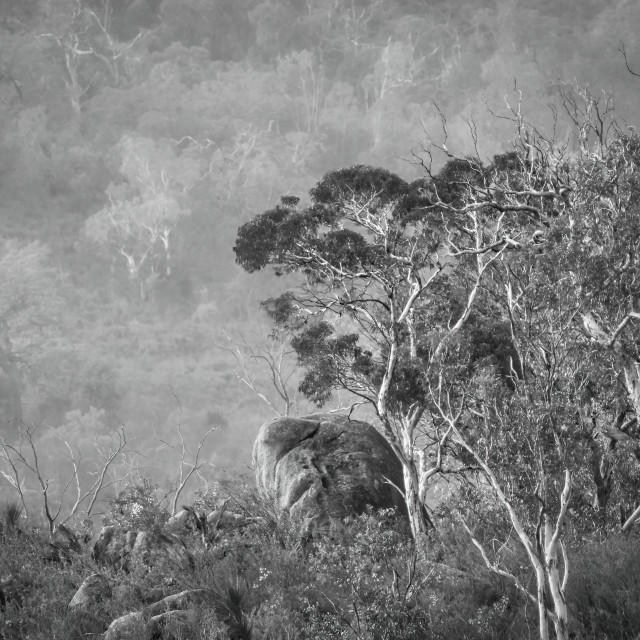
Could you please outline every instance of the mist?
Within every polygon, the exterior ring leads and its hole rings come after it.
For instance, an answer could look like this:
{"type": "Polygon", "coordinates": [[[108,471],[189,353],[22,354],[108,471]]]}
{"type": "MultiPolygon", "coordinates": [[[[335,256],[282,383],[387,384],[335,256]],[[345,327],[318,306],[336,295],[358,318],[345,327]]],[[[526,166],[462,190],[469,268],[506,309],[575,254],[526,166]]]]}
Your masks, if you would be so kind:
{"type": "MultiPolygon", "coordinates": [[[[640,116],[640,4],[632,1],[578,0],[449,0],[267,0],[0,0],[0,418],[4,440],[14,442],[28,428],[50,476],[64,486],[64,461],[72,449],[87,476],[124,430],[131,455],[136,454],[135,474],[170,490],[196,464],[201,483],[251,470],[251,446],[261,423],[286,412],[302,414],[315,409],[298,394],[294,358],[273,338],[260,302],[283,290],[286,282],[270,273],[245,274],[235,262],[233,248],[238,227],[288,194],[302,197],[329,170],[361,163],[388,168],[408,181],[424,176],[425,150],[433,140],[459,155],[476,151],[485,158],[510,148],[513,109],[563,142],[569,127],[565,106],[581,87],[616,104],[617,118],[633,128],[640,116]],[[272,385],[270,365],[280,366],[290,402],[272,385]]],[[[113,475],[115,492],[127,482],[113,475]]]]}

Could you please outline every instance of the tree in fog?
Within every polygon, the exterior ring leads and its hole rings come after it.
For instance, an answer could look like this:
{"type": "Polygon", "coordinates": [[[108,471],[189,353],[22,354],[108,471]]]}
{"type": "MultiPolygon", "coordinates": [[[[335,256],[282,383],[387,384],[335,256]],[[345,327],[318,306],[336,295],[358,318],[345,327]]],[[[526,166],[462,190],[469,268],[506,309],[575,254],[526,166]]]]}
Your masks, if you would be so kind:
{"type": "Polygon", "coordinates": [[[117,146],[121,159],[120,170],[124,180],[119,184],[112,184],[107,191],[109,202],[102,210],[87,220],[85,227],[88,237],[120,255],[125,264],[130,280],[138,285],[141,299],[145,299],[157,277],[170,277],[172,265],[172,233],[181,218],[190,215],[190,210],[183,204],[187,193],[200,178],[199,164],[193,159],[177,157],[170,147],[160,148],[150,139],[124,137],[117,146]]]}

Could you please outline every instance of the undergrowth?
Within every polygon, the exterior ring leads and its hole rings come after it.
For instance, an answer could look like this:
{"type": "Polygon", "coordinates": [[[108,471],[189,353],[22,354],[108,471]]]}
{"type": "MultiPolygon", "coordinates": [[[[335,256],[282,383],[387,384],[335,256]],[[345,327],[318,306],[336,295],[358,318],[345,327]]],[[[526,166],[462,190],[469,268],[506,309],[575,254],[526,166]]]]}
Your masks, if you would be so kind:
{"type": "MultiPolygon", "coordinates": [[[[425,547],[415,549],[404,522],[391,511],[371,512],[327,525],[323,530],[310,533],[304,522],[298,522],[246,487],[236,487],[224,497],[225,508],[243,517],[243,527],[219,531],[208,545],[193,527],[185,526],[179,533],[166,536],[174,542],[170,554],[156,548],[149,560],[118,569],[98,564],[91,556],[93,541],[83,541],[79,549],[64,551],[61,538],[51,540],[46,529],[24,520],[17,505],[6,504],[0,515],[0,637],[4,640],[71,640],[101,636],[114,619],[184,590],[199,589],[206,595],[193,609],[186,628],[183,618],[154,632],[154,640],[319,640],[503,640],[536,636],[531,607],[513,587],[488,573],[462,533],[445,522],[425,547]],[[105,576],[112,588],[112,596],[92,605],[89,611],[71,612],[67,606],[85,578],[96,571],[105,576]]],[[[637,539],[629,536],[574,551],[570,609],[577,638],[623,640],[634,637],[640,623],[637,539]]],[[[166,513],[155,503],[149,486],[131,488],[113,503],[113,510],[103,521],[125,527],[132,515],[140,516],[135,524],[156,527],[166,520],[166,513]],[[143,511],[135,507],[137,500],[143,501],[143,511]]],[[[196,506],[201,509],[214,508],[204,495],[196,506]]]]}

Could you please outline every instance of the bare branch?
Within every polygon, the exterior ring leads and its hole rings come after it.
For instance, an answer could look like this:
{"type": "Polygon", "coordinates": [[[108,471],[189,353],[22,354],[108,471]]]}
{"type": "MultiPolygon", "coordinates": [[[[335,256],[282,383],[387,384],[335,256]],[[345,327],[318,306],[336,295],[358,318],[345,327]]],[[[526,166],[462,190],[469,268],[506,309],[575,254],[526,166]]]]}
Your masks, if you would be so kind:
{"type": "Polygon", "coordinates": [[[640,73],[633,71],[629,64],[625,47],[624,42],[621,42],[620,46],[618,50],[622,55],[627,69],[630,74],[636,77],[640,77],[640,73]]]}
{"type": "Polygon", "coordinates": [[[473,544],[479,551],[488,569],[494,573],[510,580],[516,587],[519,590],[537,606],[538,605],[538,601],[536,597],[528,591],[516,576],[501,568],[496,564],[491,562],[486,551],[482,545],[473,534],[464,519],[458,514],[463,526],[469,535],[473,544]]]}
{"type": "MultiPolygon", "coordinates": [[[[90,497],[90,501],[86,513],[87,517],[91,516],[92,511],[99,495],[102,490],[115,483],[117,481],[112,481],[105,484],[105,477],[109,468],[117,459],[126,446],[127,442],[124,427],[118,434],[118,445],[115,449],[110,451],[100,470],[99,475],[95,482],[83,493],[81,494],[78,470],[72,450],[67,441],[63,441],[70,451],[75,475],[77,489],[76,500],[69,513],[59,523],[63,524],[76,514],[80,506],[86,499],[90,497]]],[[[120,481],[127,477],[130,474],[126,474],[120,481]]]]}
{"type": "Polygon", "coordinates": [[[180,496],[186,485],[194,473],[203,465],[199,463],[199,457],[202,449],[209,435],[217,429],[217,425],[212,427],[203,435],[198,444],[196,450],[193,463],[186,462],[187,451],[182,428],[182,421],[183,415],[182,406],[179,398],[171,388],[171,392],[178,406],[179,414],[178,420],[175,427],[179,437],[180,445],[179,480],[172,502],[172,507],[171,514],[175,515],[177,511],[177,506],[180,496]],[[189,468],[185,475],[185,467],[189,468]]]}
{"type": "Polygon", "coordinates": [[[621,530],[623,533],[628,531],[633,525],[640,516],[640,505],[627,519],[623,525],[621,530]]]}

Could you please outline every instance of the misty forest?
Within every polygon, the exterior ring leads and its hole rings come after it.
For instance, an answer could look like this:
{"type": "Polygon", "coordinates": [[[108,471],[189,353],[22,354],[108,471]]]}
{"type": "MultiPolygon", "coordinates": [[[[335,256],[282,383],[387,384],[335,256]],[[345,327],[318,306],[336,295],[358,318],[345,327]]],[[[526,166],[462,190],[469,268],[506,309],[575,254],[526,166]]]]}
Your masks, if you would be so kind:
{"type": "Polygon", "coordinates": [[[640,132],[640,3],[628,0],[0,0],[0,640],[103,638],[107,640],[499,640],[640,639],[640,132]]]}

